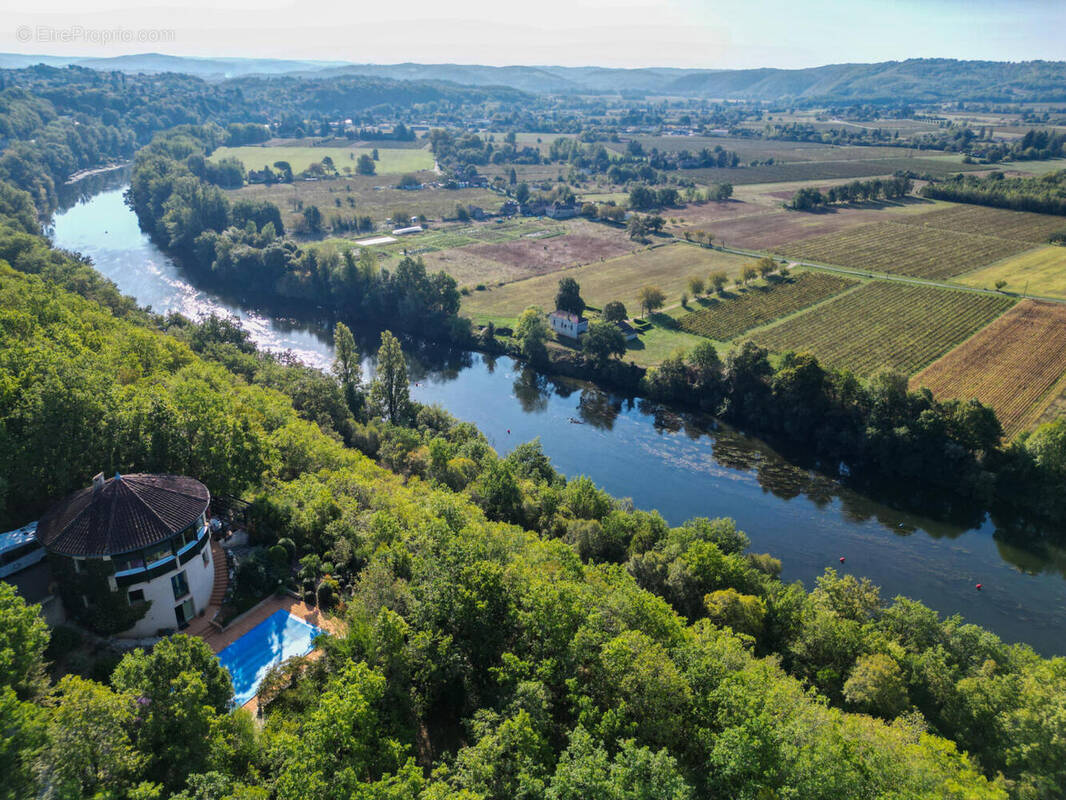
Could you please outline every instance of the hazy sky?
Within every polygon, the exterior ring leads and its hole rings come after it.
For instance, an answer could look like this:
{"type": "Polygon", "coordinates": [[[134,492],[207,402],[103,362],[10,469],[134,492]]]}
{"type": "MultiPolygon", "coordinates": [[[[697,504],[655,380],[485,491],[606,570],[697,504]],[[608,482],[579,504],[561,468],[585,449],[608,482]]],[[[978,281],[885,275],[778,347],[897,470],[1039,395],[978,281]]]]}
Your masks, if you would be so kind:
{"type": "Polygon", "coordinates": [[[10,52],[103,56],[152,51],[195,56],[242,56],[321,59],[380,63],[423,62],[734,68],[759,66],[800,67],[843,62],[866,62],[921,57],[1005,60],[1066,60],[1066,0],[730,0],[537,0],[533,2],[466,0],[346,0],[201,0],[138,2],[111,0],[0,0],[0,50],[10,52]],[[107,41],[118,29],[129,41],[107,41]]]}

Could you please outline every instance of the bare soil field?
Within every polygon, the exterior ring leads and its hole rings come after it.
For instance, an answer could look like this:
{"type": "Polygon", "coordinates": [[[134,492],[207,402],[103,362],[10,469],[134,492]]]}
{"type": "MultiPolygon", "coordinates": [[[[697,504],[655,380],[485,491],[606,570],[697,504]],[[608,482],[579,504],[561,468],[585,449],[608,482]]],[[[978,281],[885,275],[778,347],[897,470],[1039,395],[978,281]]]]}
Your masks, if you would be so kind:
{"type": "Polygon", "coordinates": [[[598,236],[585,233],[575,233],[543,239],[529,238],[508,242],[475,245],[463,249],[477,256],[501,263],[507,266],[524,269],[530,275],[552,272],[565,267],[589,263],[619,256],[632,251],[634,244],[626,239],[623,232],[618,231],[619,237],[598,236]]]}
{"type": "Polygon", "coordinates": [[[480,256],[470,247],[463,247],[420,254],[429,272],[443,270],[455,278],[460,287],[474,288],[479,285],[493,285],[520,280],[534,274],[523,266],[512,266],[480,256]]]}
{"type": "Polygon", "coordinates": [[[853,179],[893,174],[898,170],[908,170],[919,174],[929,173],[935,176],[944,176],[960,172],[988,170],[978,165],[967,165],[946,157],[911,158],[896,154],[896,157],[879,159],[796,162],[728,169],[715,168],[679,170],[678,174],[704,184],[730,183],[735,185],[793,181],[816,181],[822,179],[844,178],[853,179]]]}
{"type": "Polygon", "coordinates": [[[772,250],[790,243],[821,235],[834,233],[870,223],[877,212],[851,209],[838,209],[824,213],[791,212],[784,209],[765,209],[760,213],[707,223],[702,226],[712,234],[718,243],[750,250],[772,250]]]}
{"type": "Polygon", "coordinates": [[[681,223],[687,225],[702,226],[712,222],[728,220],[755,214],[767,214],[767,206],[755,203],[736,200],[721,202],[711,201],[703,203],[693,203],[678,209],[664,209],[660,214],[670,219],[676,219],[681,223]]]}
{"type": "MultiPolygon", "coordinates": [[[[542,219],[522,218],[500,224],[492,223],[479,224],[453,230],[465,238],[464,246],[450,248],[438,247],[422,255],[428,269],[445,271],[454,276],[461,286],[495,285],[553,272],[557,270],[612,258],[632,252],[636,246],[628,238],[622,229],[590,222],[579,218],[560,223],[542,219]]],[[[423,235],[406,241],[407,246],[417,245],[423,235]]]]}
{"type": "Polygon", "coordinates": [[[995,408],[1008,438],[1032,426],[1057,396],[1053,391],[1066,371],[1066,305],[1026,300],[912,378],[912,388],[929,387],[937,398],[977,399],[995,408]]]}
{"type": "Polygon", "coordinates": [[[713,233],[717,241],[746,249],[767,250],[820,235],[833,233],[866,224],[887,220],[895,221],[913,215],[922,215],[937,205],[917,198],[891,203],[869,203],[846,207],[836,207],[814,212],[797,212],[782,208],[783,200],[790,199],[796,190],[790,187],[743,201],[736,200],[725,203],[707,203],[670,211],[667,216],[678,221],[682,227],[693,227],[713,233]]]}
{"type": "MultiPolygon", "coordinates": [[[[905,155],[908,151],[900,148],[873,146],[841,146],[810,142],[801,142],[755,138],[718,136],[638,136],[634,137],[647,150],[654,148],[664,152],[687,151],[694,154],[704,148],[713,149],[717,146],[737,153],[743,162],[772,158],[778,162],[801,162],[867,160],[875,158],[898,157],[905,155]]],[[[626,151],[628,140],[604,144],[607,148],[621,153],[626,151]]]]}

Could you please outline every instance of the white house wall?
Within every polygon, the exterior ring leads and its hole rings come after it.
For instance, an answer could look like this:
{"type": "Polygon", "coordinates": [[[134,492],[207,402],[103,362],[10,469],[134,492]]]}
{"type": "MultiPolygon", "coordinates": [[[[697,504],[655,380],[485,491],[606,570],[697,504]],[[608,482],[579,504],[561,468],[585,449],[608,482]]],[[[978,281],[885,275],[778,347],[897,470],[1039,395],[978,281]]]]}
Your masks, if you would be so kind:
{"type": "Polygon", "coordinates": [[[213,555],[208,541],[200,553],[188,562],[163,575],[149,581],[122,587],[121,591],[130,592],[142,589],[146,600],[152,603],[147,614],[130,629],[119,635],[123,637],[142,638],[156,636],[160,630],[174,630],[178,627],[174,609],[186,599],[175,600],[170,579],[184,570],[190,594],[185,596],[193,599],[195,615],[199,615],[208,606],[214,583],[213,555]]]}

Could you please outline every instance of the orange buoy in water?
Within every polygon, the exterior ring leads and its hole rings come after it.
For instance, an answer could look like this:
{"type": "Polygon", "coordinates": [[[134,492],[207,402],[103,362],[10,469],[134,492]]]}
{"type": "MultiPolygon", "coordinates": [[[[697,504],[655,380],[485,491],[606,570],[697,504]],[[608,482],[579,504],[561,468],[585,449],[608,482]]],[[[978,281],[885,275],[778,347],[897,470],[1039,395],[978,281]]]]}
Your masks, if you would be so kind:
{"type": "Polygon", "coordinates": [[[984,584],[978,583],[977,582],[976,587],[977,590],[981,590],[984,584]]]}

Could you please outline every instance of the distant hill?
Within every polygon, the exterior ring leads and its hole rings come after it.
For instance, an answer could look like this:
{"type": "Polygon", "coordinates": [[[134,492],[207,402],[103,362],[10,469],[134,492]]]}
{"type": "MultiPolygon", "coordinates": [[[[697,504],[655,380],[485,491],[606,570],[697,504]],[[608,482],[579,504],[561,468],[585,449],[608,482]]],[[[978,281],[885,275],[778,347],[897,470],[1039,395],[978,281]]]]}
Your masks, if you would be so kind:
{"type": "Polygon", "coordinates": [[[234,58],[198,58],[151,53],[102,58],[68,57],[13,54],[0,54],[0,68],[21,68],[41,63],[51,66],[75,65],[103,71],[119,71],[131,73],[150,73],[173,72],[218,79],[251,75],[272,75],[321,70],[343,65],[347,62],[302,60],[234,58]]]}
{"type": "Polygon", "coordinates": [[[838,64],[795,70],[770,68],[735,70],[709,70],[662,68],[623,69],[594,67],[504,66],[408,63],[385,65],[300,60],[226,58],[204,59],[150,53],[95,59],[0,54],[0,67],[22,67],[39,62],[58,66],[73,64],[99,70],[149,73],[180,72],[209,79],[290,74],[306,78],[369,77],[408,81],[450,82],[471,87],[507,87],[533,93],[660,94],[746,100],[854,103],[968,101],[1015,102],[1066,102],[1066,62],[1005,62],[923,59],[867,64],[838,64]]]}

